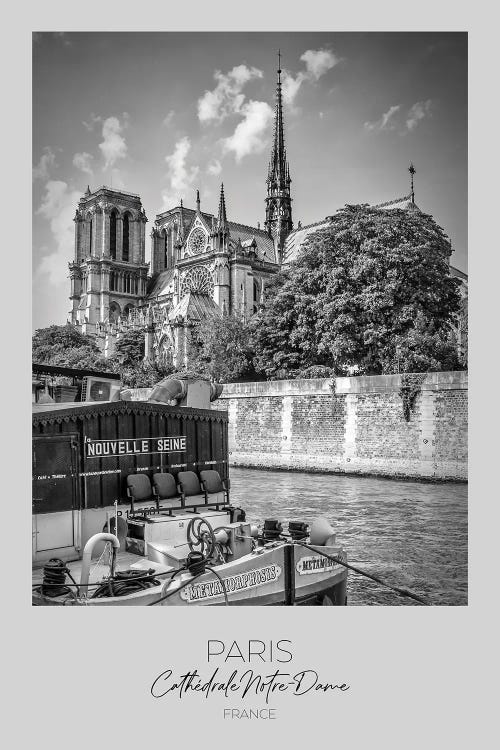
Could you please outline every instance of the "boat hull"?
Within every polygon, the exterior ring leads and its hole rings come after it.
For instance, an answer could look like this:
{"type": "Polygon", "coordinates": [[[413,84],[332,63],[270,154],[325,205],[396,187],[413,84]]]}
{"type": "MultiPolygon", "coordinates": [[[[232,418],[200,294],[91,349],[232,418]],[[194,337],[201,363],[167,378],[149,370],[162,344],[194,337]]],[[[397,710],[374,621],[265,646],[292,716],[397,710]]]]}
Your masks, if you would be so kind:
{"type": "Polygon", "coordinates": [[[82,598],[71,596],[52,598],[44,596],[39,588],[33,592],[33,605],[129,606],[146,606],[156,604],[160,606],[271,606],[344,606],[347,602],[347,569],[339,563],[331,561],[326,555],[335,557],[345,563],[346,557],[344,550],[338,547],[317,547],[317,553],[294,543],[280,543],[259,548],[250,554],[231,562],[208,569],[201,576],[194,578],[188,573],[183,573],[171,581],[169,577],[162,583],[149,589],[118,597],[82,598]]]}

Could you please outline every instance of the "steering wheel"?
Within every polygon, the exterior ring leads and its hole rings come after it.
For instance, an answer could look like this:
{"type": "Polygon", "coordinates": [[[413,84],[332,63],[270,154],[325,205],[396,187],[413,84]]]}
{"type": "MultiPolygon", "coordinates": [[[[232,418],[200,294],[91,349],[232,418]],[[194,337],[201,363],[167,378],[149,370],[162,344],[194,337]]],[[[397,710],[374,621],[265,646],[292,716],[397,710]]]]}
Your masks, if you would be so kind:
{"type": "Polygon", "coordinates": [[[191,552],[201,552],[206,559],[211,557],[216,547],[216,540],[212,526],[204,518],[194,517],[189,522],[187,530],[187,542],[191,552]]]}

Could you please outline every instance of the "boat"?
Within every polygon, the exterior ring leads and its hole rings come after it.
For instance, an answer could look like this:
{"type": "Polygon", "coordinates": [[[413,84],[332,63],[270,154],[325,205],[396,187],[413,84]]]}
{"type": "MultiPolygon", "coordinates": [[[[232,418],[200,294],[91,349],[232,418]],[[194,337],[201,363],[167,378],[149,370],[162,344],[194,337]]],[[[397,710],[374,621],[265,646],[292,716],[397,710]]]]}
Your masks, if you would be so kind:
{"type": "Polygon", "coordinates": [[[132,401],[133,392],[122,390],[114,401],[44,404],[34,407],[33,422],[34,435],[33,558],[32,605],[39,606],[334,606],[347,605],[347,554],[337,542],[334,527],[324,518],[314,519],[310,525],[301,520],[290,520],[286,529],[280,519],[267,518],[260,527],[247,520],[245,510],[231,504],[227,412],[211,407],[223,388],[199,378],[170,377],[155,385],[146,401],[132,401]]]}

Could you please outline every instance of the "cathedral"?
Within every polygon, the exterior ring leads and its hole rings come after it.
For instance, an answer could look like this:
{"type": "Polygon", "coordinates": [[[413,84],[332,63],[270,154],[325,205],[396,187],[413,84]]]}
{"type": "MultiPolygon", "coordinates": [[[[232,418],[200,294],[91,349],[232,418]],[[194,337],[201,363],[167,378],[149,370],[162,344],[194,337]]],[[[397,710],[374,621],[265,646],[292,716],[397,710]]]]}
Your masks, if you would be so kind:
{"type": "MultiPolygon", "coordinates": [[[[228,219],[224,191],[221,185],[217,216],[201,210],[199,190],[196,197],[196,208],[186,208],[181,200],[179,205],[157,215],[151,233],[151,264],[145,262],[145,226],[148,221],[139,195],[102,186],[92,193],[89,187],[81,199],[75,214],[75,260],[69,264],[72,307],[70,321],[83,333],[94,336],[106,357],[113,353],[116,341],[127,329],[136,328],[144,331],[146,356],[178,368],[188,365],[190,336],[192,328],[208,318],[234,314],[246,321],[256,312],[265,295],[267,281],[283,266],[295,258],[308,234],[328,224],[330,217],[307,226],[293,226],[290,170],[285,147],[281,74],[278,68],[273,146],[268,168],[265,218],[263,226],[252,227],[228,219]]],[[[419,210],[414,201],[413,180],[414,168],[410,166],[412,182],[410,195],[375,207],[385,210],[397,208],[419,210]]],[[[466,275],[451,267],[452,274],[462,278],[464,288],[466,275]]]]}

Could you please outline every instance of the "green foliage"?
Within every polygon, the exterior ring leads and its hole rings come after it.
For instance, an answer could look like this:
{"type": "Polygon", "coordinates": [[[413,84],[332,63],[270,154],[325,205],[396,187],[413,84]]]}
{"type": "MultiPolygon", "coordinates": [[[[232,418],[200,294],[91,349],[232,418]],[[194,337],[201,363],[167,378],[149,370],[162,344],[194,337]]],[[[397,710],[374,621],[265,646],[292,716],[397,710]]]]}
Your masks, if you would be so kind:
{"type": "Polygon", "coordinates": [[[313,365],[294,372],[294,377],[304,379],[323,378],[334,377],[339,373],[336,373],[334,369],[330,367],[322,365],[313,365]]]}
{"type": "Polygon", "coordinates": [[[202,373],[192,368],[186,368],[184,367],[177,370],[173,370],[171,374],[167,375],[165,378],[166,380],[183,378],[193,380],[201,380],[210,381],[210,377],[206,373],[202,373]]]}
{"type": "Polygon", "coordinates": [[[73,326],[69,324],[63,326],[53,325],[43,329],[36,330],[32,338],[32,358],[33,362],[58,366],[84,369],[109,370],[107,359],[103,358],[93,338],[82,334],[73,326]]]}
{"type": "Polygon", "coordinates": [[[296,261],[269,282],[265,305],[253,321],[256,368],[270,377],[295,377],[302,371],[318,366],[333,368],[338,375],[350,367],[367,374],[452,369],[459,366],[455,349],[449,338],[453,318],[459,307],[458,282],[449,275],[450,242],[431,217],[418,211],[382,211],[363,206],[348,206],[334,216],[330,225],[309,236],[296,261]]]}
{"type": "Polygon", "coordinates": [[[145,350],[145,337],[144,330],[138,329],[130,329],[122,334],[116,341],[115,351],[108,361],[108,366],[120,373],[123,386],[127,388],[134,388],[151,387],[171,372],[173,368],[169,366],[164,366],[148,359],[144,360],[145,350]]]}
{"type": "Polygon", "coordinates": [[[149,360],[144,360],[120,369],[120,373],[123,386],[127,388],[144,388],[153,386],[172,372],[172,368],[163,367],[149,360]]]}
{"type": "Polygon", "coordinates": [[[250,327],[242,322],[237,316],[231,315],[220,318],[214,318],[203,321],[193,332],[190,358],[192,370],[218,383],[232,382],[244,378],[251,378],[255,376],[252,362],[253,358],[252,335],[250,327]]]}
{"type": "Polygon", "coordinates": [[[123,368],[129,368],[139,364],[143,361],[145,354],[145,335],[144,330],[138,329],[129,329],[117,339],[114,353],[110,360],[115,361],[123,368]]]}
{"type": "Polygon", "coordinates": [[[421,387],[426,375],[425,374],[404,373],[401,378],[401,387],[399,393],[403,403],[403,414],[406,421],[410,421],[411,413],[414,409],[417,395],[421,392],[421,387]]]}

